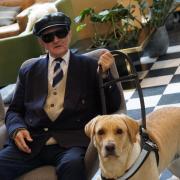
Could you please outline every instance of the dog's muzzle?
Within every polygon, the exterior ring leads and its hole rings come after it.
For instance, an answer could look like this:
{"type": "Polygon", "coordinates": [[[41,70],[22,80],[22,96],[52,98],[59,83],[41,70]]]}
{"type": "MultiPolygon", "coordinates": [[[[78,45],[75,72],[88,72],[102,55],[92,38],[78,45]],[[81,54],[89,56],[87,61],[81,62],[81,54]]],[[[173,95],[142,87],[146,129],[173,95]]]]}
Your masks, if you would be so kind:
{"type": "Polygon", "coordinates": [[[115,155],[115,150],[116,146],[115,148],[115,143],[111,142],[108,142],[105,146],[105,152],[106,156],[113,155],[115,155]]]}

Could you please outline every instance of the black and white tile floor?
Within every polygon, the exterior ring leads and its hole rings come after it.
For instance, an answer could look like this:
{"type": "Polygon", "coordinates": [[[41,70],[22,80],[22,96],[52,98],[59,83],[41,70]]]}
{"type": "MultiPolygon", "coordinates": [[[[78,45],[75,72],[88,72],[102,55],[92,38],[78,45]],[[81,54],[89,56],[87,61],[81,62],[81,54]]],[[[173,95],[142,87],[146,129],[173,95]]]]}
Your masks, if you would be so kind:
{"type": "MultiPolygon", "coordinates": [[[[145,57],[141,58],[142,67],[143,71],[138,72],[139,77],[141,86],[143,91],[146,113],[147,114],[151,112],[156,109],[166,106],[180,106],[180,45],[176,45],[174,46],[170,46],[166,55],[160,57],[156,59],[157,58],[151,59],[153,58],[145,57]]],[[[141,111],[138,93],[135,89],[131,88],[133,89],[124,90],[125,99],[126,99],[127,110],[127,114],[136,119],[141,119],[141,111]]],[[[160,180],[177,180],[178,178],[172,176],[172,174],[167,170],[161,174],[160,180]]]]}
{"type": "MultiPolygon", "coordinates": [[[[143,71],[139,71],[138,73],[142,90],[143,90],[144,100],[145,101],[146,113],[148,113],[158,108],[165,106],[180,106],[180,45],[175,45],[177,46],[172,46],[168,48],[168,50],[167,54],[157,59],[156,58],[152,59],[153,58],[145,57],[141,58],[141,62],[143,67],[143,71]],[[145,68],[148,67],[148,69],[145,68]]],[[[136,90],[132,88],[133,89],[124,90],[124,94],[125,96],[128,113],[131,116],[137,119],[141,118],[140,110],[140,106],[138,94],[136,90]]]]}

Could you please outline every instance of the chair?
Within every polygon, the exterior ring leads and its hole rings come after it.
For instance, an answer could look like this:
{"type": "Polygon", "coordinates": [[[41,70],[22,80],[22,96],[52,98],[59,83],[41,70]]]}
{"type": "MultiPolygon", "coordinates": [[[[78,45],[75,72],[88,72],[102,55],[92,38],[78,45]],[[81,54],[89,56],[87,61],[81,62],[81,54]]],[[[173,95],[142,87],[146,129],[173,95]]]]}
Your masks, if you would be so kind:
{"type": "MultiPolygon", "coordinates": [[[[43,166],[39,168],[37,168],[21,176],[18,180],[30,180],[34,179],[47,180],[56,180],[55,168],[51,166],[43,166]]],[[[98,159],[97,152],[95,148],[92,143],[93,142],[90,142],[85,157],[85,163],[87,172],[88,180],[92,180],[91,179],[94,175],[98,169],[98,159]]],[[[118,113],[122,112],[125,113],[126,111],[126,107],[122,88],[121,83],[118,83],[119,90],[121,97],[121,102],[118,113]]],[[[2,148],[5,141],[7,137],[6,129],[5,125],[2,125],[0,128],[0,149],[2,148]]],[[[90,56],[96,59],[98,59],[103,49],[98,49],[100,50],[95,50],[91,52],[85,54],[85,55],[90,56]]],[[[111,68],[111,71],[114,77],[117,78],[118,76],[118,75],[115,63],[111,68]]],[[[2,108],[1,105],[0,108],[2,108]]]]}
{"type": "Polygon", "coordinates": [[[21,22],[21,18],[23,21],[23,18],[20,12],[23,11],[34,3],[34,0],[25,0],[27,1],[21,0],[1,0],[0,3],[0,7],[3,8],[3,7],[7,10],[3,11],[2,9],[2,17],[0,18],[4,19],[3,23],[1,24],[4,25],[0,27],[0,38],[4,38],[18,35],[20,33],[24,30],[23,27],[24,26],[22,20],[21,22]]]}
{"type": "Polygon", "coordinates": [[[1,94],[0,95],[0,127],[4,122],[5,114],[5,110],[4,105],[1,94]]]}

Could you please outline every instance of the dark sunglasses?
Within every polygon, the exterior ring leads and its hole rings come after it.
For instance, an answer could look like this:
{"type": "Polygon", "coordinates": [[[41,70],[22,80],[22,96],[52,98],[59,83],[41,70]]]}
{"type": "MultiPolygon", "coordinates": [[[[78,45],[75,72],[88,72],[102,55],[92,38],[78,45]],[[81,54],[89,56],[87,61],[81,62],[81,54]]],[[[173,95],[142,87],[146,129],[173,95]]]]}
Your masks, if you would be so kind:
{"type": "Polygon", "coordinates": [[[45,34],[43,34],[39,37],[46,43],[49,43],[53,41],[55,36],[59,38],[65,38],[67,35],[69,31],[66,29],[59,29],[59,30],[45,34]]]}

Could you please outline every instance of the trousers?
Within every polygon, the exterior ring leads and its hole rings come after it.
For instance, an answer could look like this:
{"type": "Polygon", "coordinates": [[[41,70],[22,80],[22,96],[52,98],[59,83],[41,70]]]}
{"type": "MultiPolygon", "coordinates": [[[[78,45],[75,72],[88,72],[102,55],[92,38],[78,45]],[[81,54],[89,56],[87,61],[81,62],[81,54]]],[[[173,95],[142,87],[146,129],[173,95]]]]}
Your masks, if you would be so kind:
{"type": "Polygon", "coordinates": [[[15,145],[10,145],[6,147],[0,151],[0,179],[5,180],[13,180],[21,175],[38,167],[45,165],[52,165],[56,167],[56,171],[57,177],[58,180],[86,180],[86,175],[85,171],[84,158],[86,150],[86,148],[80,147],[74,147],[68,148],[60,147],[60,146],[56,144],[57,145],[45,145],[42,149],[40,153],[35,156],[32,156],[19,150],[15,145]]]}

